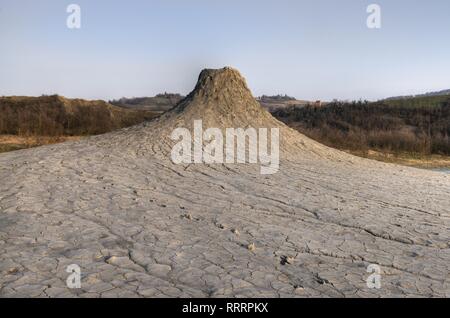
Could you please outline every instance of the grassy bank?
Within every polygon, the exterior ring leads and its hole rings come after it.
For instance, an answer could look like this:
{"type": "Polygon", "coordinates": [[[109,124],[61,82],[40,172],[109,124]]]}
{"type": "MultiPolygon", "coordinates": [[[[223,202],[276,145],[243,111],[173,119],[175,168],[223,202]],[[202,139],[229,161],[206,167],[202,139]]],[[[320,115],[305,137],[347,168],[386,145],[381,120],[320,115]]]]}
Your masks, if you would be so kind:
{"type": "Polygon", "coordinates": [[[50,136],[54,137],[65,136],[75,136],[100,134],[139,123],[153,118],[159,115],[159,113],[145,110],[135,110],[114,106],[101,100],[93,101],[78,99],[69,99],[56,95],[51,96],[31,97],[12,96],[10,97],[0,97],[0,134],[5,135],[30,136],[50,136]]]}
{"type": "Polygon", "coordinates": [[[450,168],[450,156],[438,155],[424,155],[409,153],[394,153],[384,152],[373,150],[360,151],[356,150],[344,150],[345,152],[361,157],[379,161],[389,163],[393,163],[408,166],[420,168],[429,169],[450,168]]]}
{"type": "Polygon", "coordinates": [[[125,127],[131,126],[156,117],[161,113],[147,110],[131,109],[115,106],[100,100],[92,101],[77,99],[69,99],[56,95],[51,96],[29,97],[16,96],[6,97],[0,97],[0,152],[4,152],[63,142],[70,140],[77,140],[85,136],[100,134],[125,127]]]}
{"type": "Polygon", "coordinates": [[[45,145],[59,143],[67,141],[78,140],[84,137],[80,136],[27,136],[5,135],[0,135],[0,153],[29,148],[45,145]]]}

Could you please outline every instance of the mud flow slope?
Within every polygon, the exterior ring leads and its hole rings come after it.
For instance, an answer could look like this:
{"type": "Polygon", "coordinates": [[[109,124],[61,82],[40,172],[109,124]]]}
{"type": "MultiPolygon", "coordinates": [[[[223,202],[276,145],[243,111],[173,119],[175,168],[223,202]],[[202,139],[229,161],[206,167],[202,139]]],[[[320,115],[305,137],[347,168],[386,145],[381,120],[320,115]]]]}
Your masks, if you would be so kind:
{"type": "Polygon", "coordinates": [[[176,297],[180,296],[205,297],[236,296],[261,297],[296,297],[329,296],[335,297],[450,296],[450,175],[380,163],[354,157],[323,146],[290,129],[270,116],[254,99],[241,75],[231,68],[217,70],[203,70],[195,90],[170,111],[154,121],[85,140],[8,153],[0,155],[0,296],[55,297],[176,297]],[[205,128],[278,128],[280,133],[280,164],[278,173],[261,176],[258,164],[174,164],[169,156],[173,145],[170,135],[176,127],[192,128],[193,122],[201,119],[205,128]],[[81,270],[81,288],[70,289],[66,286],[67,266],[77,264],[81,270]],[[381,289],[367,284],[368,269],[380,269],[381,289]]]}

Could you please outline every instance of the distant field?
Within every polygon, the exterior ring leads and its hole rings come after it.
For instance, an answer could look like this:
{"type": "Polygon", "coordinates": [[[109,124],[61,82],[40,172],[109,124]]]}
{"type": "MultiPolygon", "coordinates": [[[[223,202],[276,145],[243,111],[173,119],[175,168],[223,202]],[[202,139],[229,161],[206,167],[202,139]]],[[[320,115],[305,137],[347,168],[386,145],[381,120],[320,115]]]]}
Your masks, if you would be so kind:
{"type": "Polygon", "coordinates": [[[292,97],[286,96],[288,95],[283,95],[269,96],[263,95],[257,99],[261,106],[266,109],[272,112],[276,110],[285,108],[291,106],[296,106],[301,107],[309,104],[313,102],[311,102],[303,100],[298,100],[292,97]]]}

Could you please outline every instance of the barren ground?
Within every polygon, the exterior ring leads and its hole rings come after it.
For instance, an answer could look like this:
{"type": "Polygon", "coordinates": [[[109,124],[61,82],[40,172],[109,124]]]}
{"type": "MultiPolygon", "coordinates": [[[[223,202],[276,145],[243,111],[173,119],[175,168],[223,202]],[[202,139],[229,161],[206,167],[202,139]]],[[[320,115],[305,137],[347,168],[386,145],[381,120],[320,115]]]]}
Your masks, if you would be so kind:
{"type": "Polygon", "coordinates": [[[320,145],[279,123],[251,102],[236,71],[227,69],[203,74],[194,93],[173,112],[155,121],[115,132],[78,141],[0,154],[0,297],[180,297],[239,297],[402,297],[419,296],[450,297],[450,175],[361,159],[320,145]],[[276,125],[282,128],[281,164],[278,174],[264,176],[259,174],[259,166],[247,164],[174,165],[168,155],[169,144],[165,137],[177,125],[187,126],[199,114],[204,114],[204,122],[211,127],[218,124],[243,126],[250,118],[255,126],[276,125]],[[79,264],[82,272],[82,289],[66,288],[67,269],[68,264],[79,264]],[[381,266],[381,289],[369,289],[366,284],[368,264],[381,266]],[[243,113],[236,113],[235,106],[251,104],[243,113]]]}

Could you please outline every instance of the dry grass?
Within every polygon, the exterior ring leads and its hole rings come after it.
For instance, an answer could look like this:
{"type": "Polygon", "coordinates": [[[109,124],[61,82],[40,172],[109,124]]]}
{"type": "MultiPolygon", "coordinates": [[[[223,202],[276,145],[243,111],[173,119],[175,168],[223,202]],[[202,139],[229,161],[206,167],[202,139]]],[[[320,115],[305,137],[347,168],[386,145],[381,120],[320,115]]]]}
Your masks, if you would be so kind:
{"type": "Polygon", "coordinates": [[[352,150],[343,150],[346,152],[358,156],[366,158],[383,162],[392,163],[408,166],[420,168],[434,169],[439,168],[450,168],[450,156],[434,155],[425,155],[406,153],[393,153],[371,150],[366,151],[352,150]]]}
{"type": "Polygon", "coordinates": [[[78,140],[84,137],[79,136],[28,136],[6,135],[0,135],[0,153],[5,152],[17,150],[30,148],[44,145],[51,144],[59,143],[67,141],[78,140]]]}

